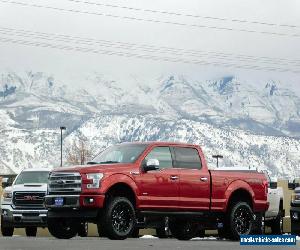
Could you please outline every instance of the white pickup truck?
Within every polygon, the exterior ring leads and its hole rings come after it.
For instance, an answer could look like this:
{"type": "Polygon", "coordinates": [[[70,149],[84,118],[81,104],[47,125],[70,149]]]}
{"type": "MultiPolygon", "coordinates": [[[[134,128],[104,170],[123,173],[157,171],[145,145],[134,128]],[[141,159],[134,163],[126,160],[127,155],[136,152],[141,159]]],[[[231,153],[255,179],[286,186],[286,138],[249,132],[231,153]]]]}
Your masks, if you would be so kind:
{"type": "MultiPolygon", "coordinates": [[[[36,236],[37,232],[37,227],[47,227],[47,210],[44,206],[44,197],[47,193],[48,177],[51,169],[41,168],[33,168],[31,169],[24,169],[15,179],[11,186],[6,187],[6,183],[2,181],[2,187],[5,187],[1,200],[1,231],[3,236],[12,236],[15,228],[25,228],[26,236],[36,236]]],[[[82,237],[86,237],[88,233],[88,223],[82,223],[79,228],[78,235],[82,237]]]]}
{"type": "MultiPolygon", "coordinates": [[[[5,188],[1,200],[1,231],[3,236],[12,236],[15,228],[25,228],[26,234],[28,236],[36,236],[37,231],[37,227],[46,227],[47,223],[47,209],[45,209],[43,204],[47,189],[48,178],[50,170],[43,168],[38,169],[27,169],[22,171],[15,179],[11,186],[5,188]]],[[[6,182],[2,182],[2,186],[5,187],[6,182]]]]}
{"type": "Polygon", "coordinates": [[[272,180],[267,174],[266,174],[268,181],[269,186],[268,187],[268,193],[269,209],[266,211],[265,216],[265,226],[267,226],[271,228],[272,234],[282,234],[283,232],[283,217],[285,216],[284,205],[284,195],[282,187],[277,187],[277,181],[272,180]]]}

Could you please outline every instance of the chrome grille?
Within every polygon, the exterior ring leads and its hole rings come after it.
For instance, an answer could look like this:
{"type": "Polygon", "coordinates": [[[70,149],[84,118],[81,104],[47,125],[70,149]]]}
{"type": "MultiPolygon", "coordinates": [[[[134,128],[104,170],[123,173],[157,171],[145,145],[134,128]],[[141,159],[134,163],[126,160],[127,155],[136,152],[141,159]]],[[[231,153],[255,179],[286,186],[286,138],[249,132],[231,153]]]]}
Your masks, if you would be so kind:
{"type": "Polygon", "coordinates": [[[41,208],[43,207],[44,197],[46,193],[44,192],[29,192],[17,191],[13,193],[13,204],[17,207],[39,208],[41,208]]]}
{"type": "Polygon", "coordinates": [[[81,184],[82,182],[80,173],[60,172],[54,172],[49,175],[48,189],[48,193],[53,195],[54,194],[79,194],[81,191],[81,184]]]}

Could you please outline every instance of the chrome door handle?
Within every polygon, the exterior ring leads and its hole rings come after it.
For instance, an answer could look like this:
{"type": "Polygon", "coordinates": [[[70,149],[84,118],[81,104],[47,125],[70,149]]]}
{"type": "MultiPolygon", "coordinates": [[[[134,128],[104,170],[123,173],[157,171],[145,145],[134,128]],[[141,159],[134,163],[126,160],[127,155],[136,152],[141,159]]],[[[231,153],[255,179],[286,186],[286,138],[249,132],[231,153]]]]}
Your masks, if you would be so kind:
{"type": "Polygon", "coordinates": [[[209,179],[206,177],[201,177],[200,180],[204,182],[205,182],[209,179]]]}
{"type": "Polygon", "coordinates": [[[176,180],[180,177],[176,176],[170,176],[170,179],[172,180],[176,180]]]}

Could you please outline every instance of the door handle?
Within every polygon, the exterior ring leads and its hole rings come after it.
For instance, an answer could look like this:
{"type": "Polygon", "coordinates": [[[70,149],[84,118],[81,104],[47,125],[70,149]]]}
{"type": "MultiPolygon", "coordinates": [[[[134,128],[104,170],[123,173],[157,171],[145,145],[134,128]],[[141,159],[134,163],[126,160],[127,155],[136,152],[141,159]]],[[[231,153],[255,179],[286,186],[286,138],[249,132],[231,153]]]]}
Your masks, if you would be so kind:
{"type": "Polygon", "coordinates": [[[207,182],[208,180],[208,178],[206,177],[201,177],[200,180],[204,182],[207,182]]]}
{"type": "Polygon", "coordinates": [[[176,180],[180,177],[176,176],[170,176],[170,179],[172,180],[176,180]]]}

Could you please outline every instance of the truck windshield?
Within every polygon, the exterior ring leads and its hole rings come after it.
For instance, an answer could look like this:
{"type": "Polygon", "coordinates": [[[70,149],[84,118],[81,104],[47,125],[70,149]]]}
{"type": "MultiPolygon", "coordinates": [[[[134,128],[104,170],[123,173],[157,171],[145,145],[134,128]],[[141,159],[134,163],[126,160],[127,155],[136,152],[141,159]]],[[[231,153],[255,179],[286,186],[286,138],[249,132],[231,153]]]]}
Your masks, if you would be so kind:
{"type": "Polygon", "coordinates": [[[20,174],[17,178],[14,184],[16,185],[21,184],[37,183],[41,184],[48,183],[48,179],[49,173],[48,171],[25,171],[21,173],[20,174]]]}
{"type": "Polygon", "coordinates": [[[112,146],[106,149],[94,158],[89,164],[101,164],[120,163],[132,163],[137,160],[137,159],[146,148],[148,146],[145,144],[122,144],[118,145],[112,146]]]}

